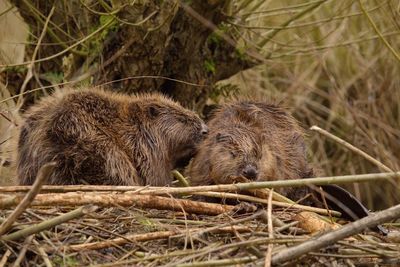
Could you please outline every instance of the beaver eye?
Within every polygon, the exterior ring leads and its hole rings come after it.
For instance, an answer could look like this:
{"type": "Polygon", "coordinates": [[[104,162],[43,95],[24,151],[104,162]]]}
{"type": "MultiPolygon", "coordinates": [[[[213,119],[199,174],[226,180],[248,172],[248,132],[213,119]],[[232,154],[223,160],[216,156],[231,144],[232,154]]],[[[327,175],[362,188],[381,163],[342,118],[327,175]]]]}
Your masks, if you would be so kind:
{"type": "Polygon", "coordinates": [[[230,154],[232,158],[236,158],[237,156],[237,154],[235,152],[231,151],[230,150],[230,154]]]}
{"type": "Polygon", "coordinates": [[[189,121],[187,119],[182,117],[178,117],[177,120],[181,123],[185,124],[189,121]]]}

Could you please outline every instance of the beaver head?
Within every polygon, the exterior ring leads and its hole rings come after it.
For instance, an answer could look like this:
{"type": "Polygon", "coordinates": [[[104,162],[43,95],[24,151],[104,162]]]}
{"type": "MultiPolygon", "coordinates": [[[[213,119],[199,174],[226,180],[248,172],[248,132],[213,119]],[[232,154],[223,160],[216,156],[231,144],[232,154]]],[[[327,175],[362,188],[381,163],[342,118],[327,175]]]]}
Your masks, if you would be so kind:
{"type": "MultiPolygon", "coordinates": [[[[167,156],[174,163],[174,167],[184,166],[195,153],[197,144],[208,134],[208,128],[195,112],[186,109],[176,102],[161,94],[153,94],[142,95],[137,103],[135,102],[130,105],[132,118],[141,122],[135,122],[136,125],[140,125],[139,129],[146,138],[145,139],[151,147],[159,149],[165,147],[167,151],[174,152],[167,156]]],[[[156,153],[162,153],[162,151],[156,151],[156,153]]]]}

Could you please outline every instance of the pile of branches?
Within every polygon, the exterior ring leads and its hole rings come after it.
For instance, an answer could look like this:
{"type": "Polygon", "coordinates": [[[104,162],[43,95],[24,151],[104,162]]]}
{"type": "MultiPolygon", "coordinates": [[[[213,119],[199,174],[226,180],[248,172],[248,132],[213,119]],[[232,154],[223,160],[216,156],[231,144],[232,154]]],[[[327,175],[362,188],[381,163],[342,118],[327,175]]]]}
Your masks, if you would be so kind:
{"type": "MultiPolygon", "coordinates": [[[[400,217],[400,205],[370,215],[353,223],[345,223],[335,218],[341,215],[336,211],[305,206],[287,202],[284,197],[264,188],[297,184],[298,180],[288,181],[259,182],[197,187],[163,187],[89,186],[85,185],[69,186],[41,186],[55,166],[49,163],[41,169],[33,186],[14,186],[0,187],[1,224],[0,229],[0,267],[14,261],[14,266],[75,266],[79,265],[110,266],[128,266],[135,265],[158,266],[220,266],[237,265],[266,266],[295,263],[308,265],[317,264],[328,266],[343,264],[353,266],[359,264],[395,264],[400,262],[400,238],[398,224],[385,224],[391,233],[385,236],[367,229],[400,217]],[[245,200],[236,206],[196,200],[200,197],[245,200]],[[240,194],[242,189],[257,190],[257,197],[240,194]]],[[[318,184],[318,179],[326,181],[330,179],[313,178],[306,182],[318,184]]],[[[355,178],[366,181],[372,177],[364,175],[355,178]]],[[[393,173],[388,177],[400,177],[399,173],[393,173]]],[[[342,181],[344,177],[336,177],[336,181],[342,181]]]]}

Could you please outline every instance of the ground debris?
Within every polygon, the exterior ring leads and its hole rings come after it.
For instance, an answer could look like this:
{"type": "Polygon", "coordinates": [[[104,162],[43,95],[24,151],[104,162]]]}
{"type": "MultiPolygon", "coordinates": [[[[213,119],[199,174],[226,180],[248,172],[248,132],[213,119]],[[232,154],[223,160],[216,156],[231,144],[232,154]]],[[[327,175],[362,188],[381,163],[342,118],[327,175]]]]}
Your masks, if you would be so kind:
{"type": "MultiPolygon", "coordinates": [[[[80,266],[84,265],[97,266],[227,266],[231,265],[244,266],[263,266],[268,245],[272,243],[272,256],[286,248],[316,237],[318,233],[308,233],[295,219],[301,210],[274,207],[272,214],[273,238],[269,234],[266,207],[250,213],[239,213],[234,210],[216,215],[206,215],[189,213],[184,211],[175,211],[117,206],[113,207],[69,206],[53,207],[37,206],[27,209],[15,222],[12,229],[3,236],[0,247],[0,267],[20,260],[20,266],[80,266]],[[76,216],[59,224],[53,224],[33,235],[21,237],[4,242],[5,237],[14,235],[19,231],[56,221],[72,213],[76,216]]],[[[342,240],[317,251],[313,251],[285,264],[313,265],[322,266],[392,263],[400,258],[400,246],[373,232],[367,232],[342,240]]],[[[0,222],[12,212],[12,207],[0,212],[0,222]]]]}

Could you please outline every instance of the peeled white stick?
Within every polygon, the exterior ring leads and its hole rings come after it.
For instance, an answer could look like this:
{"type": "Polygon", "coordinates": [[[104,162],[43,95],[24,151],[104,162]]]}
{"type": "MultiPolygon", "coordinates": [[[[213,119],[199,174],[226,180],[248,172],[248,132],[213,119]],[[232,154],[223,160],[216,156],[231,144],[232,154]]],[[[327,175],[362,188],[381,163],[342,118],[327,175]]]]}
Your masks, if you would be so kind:
{"type": "Polygon", "coordinates": [[[371,228],[383,223],[390,221],[394,219],[400,218],[400,204],[390,208],[370,215],[361,219],[348,224],[336,230],[327,233],[321,236],[313,238],[300,244],[296,246],[290,247],[273,255],[272,260],[272,264],[280,264],[297,258],[305,254],[322,248],[332,244],[347,237],[361,232],[367,228],[371,228]]]}

